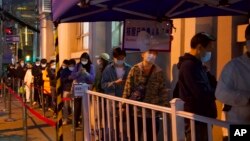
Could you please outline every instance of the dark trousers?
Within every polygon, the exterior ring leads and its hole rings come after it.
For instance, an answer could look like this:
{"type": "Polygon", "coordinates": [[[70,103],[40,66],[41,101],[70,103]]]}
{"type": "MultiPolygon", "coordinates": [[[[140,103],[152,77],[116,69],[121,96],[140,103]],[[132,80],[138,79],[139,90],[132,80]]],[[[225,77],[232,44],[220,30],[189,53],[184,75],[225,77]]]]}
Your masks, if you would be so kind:
{"type": "Polygon", "coordinates": [[[39,106],[41,105],[40,100],[40,92],[41,94],[40,86],[38,85],[34,85],[34,101],[37,102],[38,102],[39,106]]]}
{"type": "MultiPolygon", "coordinates": [[[[208,141],[207,123],[206,125],[206,123],[198,122],[200,121],[195,121],[195,140],[198,141],[208,141]]],[[[190,122],[189,120],[185,120],[185,127],[186,141],[191,141],[191,129],[190,122]]]]}
{"type": "Polygon", "coordinates": [[[75,110],[74,108],[75,112],[74,118],[75,120],[75,126],[78,127],[79,126],[78,122],[80,121],[80,117],[82,112],[81,113],[82,109],[82,98],[75,98],[74,100],[74,104],[75,110]]]}
{"type": "MultiPolygon", "coordinates": [[[[147,140],[149,141],[152,141],[153,139],[153,131],[152,122],[152,118],[146,118],[146,125],[147,131],[146,129],[147,133],[146,132],[147,136],[147,140]]],[[[135,130],[134,126],[135,126],[134,120],[134,116],[130,116],[130,129],[131,141],[134,141],[135,139],[135,130]]],[[[138,140],[140,140],[141,136],[143,139],[142,135],[143,137],[143,121],[142,117],[137,117],[138,122],[137,127],[138,125],[138,140]]],[[[156,125],[156,136],[158,135],[159,129],[159,119],[157,118],[155,119],[156,123],[155,121],[156,125]]]]}
{"type": "Polygon", "coordinates": [[[53,107],[52,104],[52,99],[51,95],[47,94],[44,94],[44,98],[45,102],[44,100],[45,104],[45,109],[48,110],[48,108],[52,108],[53,107]]]}
{"type": "Polygon", "coordinates": [[[54,112],[55,113],[57,113],[57,101],[56,88],[53,86],[52,85],[50,89],[51,91],[51,105],[54,112]]]}

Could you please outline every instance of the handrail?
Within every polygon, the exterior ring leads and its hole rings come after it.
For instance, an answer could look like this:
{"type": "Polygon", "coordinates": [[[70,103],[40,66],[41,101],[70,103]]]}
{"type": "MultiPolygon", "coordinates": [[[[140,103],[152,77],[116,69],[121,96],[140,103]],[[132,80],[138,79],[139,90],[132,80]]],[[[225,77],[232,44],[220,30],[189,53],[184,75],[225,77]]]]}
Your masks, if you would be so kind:
{"type": "Polygon", "coordinates": [[[220,126],[227,128],[228,128],[231,123],[227,121],[224,121],[216,119],[203,116],[197,115],[196,114],[184,111],[177,111],[176,114],[177,116],[190,119],[193,120],[199,121],[201,122],[208,123],[220,126]]]}
{"type": "MultiPolygon", "coordinates": [[[[167,107],[160,106],[147,103],[136,101],[128,99],[122,98],[115,96],[110,95],[101,93],[88,90],[87,93],[101,97],[125,103],[130,104],[137,106],[154,110],[162,112],[170,113],[171,115],[171,108],[167,107]]],[[[230,124],[228,121],[224,121],[207,117],[203,116],[197,115],[196,114],[184,111],[177,111],[176,114],[177,116],[190,119],[192,120],[196,120],[201,122],[205,122],[210,121],[214,124],[217,125],[224,127],[229,127],[229,123],[230,124]]]]}
{"type": "MultiPolygon", "coordinates": [[[[181,141],[185,140],[184,129],[185,125],[184,118],[190,120],[191,124],[192,135],[192,139],[196,138],[195,137],[195,131],[194,127],[195,123],[194,121],[197,121],[205,123],[208,125],[208,131],[209,141],[213,141],[212,134],[212,125],[215,125],[220,127],[229,129],[229,126],[231,123],[217,119],[207,117],[184,111],[184,103],[181,99],[177,98],[173,99],[169,102],[171,107],[167,107],[146,103],[132,100],[115,96],[102,93],[96,92],[90,90],[86,90],[84,95],[86,94],[87,101],[89,101],[91,97],[95,99],[96,99],[97,104],[100,104],[100,102],[97,98],[102,98],[102,104],[105,99],[109,101],[114,104],[114,102],[119,102],[119,112],[118,116],[121,121],[122,117],[120,109],[121,111],[121,105],[125,104],[126,105],[126,109],[128,109],[128,105],[130,105],[134,106],[132,114],[136,117],[137,115],[137,111],[138,107],[143,109],[141,115],[143,119],[143,132],[144,132],[143,136],[145,139],[146,135],[144,125],[146,124],[145,119],[146,115],[145,110],[146,109],[152,110],[152,113],[155,113],[155,111],[158,111],[162,113],[162,120],[164,128],[163,134],[164,138],[164,140],[168,140],[168,134],[171,134],[167,131],[171,131],[173,141],[181,141]],[[171,124],[171,129],[166,129],[169,128],[166,124],[171,124]],[[171,119],[171,123],[167,123],[167,119],[171,119]],[[166,115],[171,115],[169,116],[166,115]]],[[[112,111],[112,107],[110,110],[113,112],[115,113],[114,106],[112,111]]],[[[119,133],[123,134],[122,128],[121,128],[119,133]]],[[[130,120],[134,120],[135,123],[137,123],[136,118],[130,120]]],[[[106,108],[110,107],[109,102],[108,103],[106,108]]],[[[88,130],[86,130],[86,134],[89,134],[88,130]]],[[[89,107],[88,103],[85,108],[89,107]]],[[[110,118],[115,117],[113,114],[110,118]]],[[[152,117],[155,117],[155,114],[153,114],[152,117]]],[[[86,121],[87,124],[91,121],[86,121]]],[[[122,126],[122,123],[120,122],[120,126],[122,126]]],[[[127,112],[124,114],[130,114],[127,112]]],[[[103,118],[106,115],[102,115],[103,118]]],[[[127,128],[129,129],[129,127],[127,124],[127,128]]],[[[109,124],[108,129],[110,126],[110,122],[109,124]]],[[[153,139],[156,140],[156,137],[153,139]]],[[[127,119],[128,117],[128,115],[126,117],[127,119]]],[[[106,120],[110,120],[109,118],[106,120]]],[[[154,125],[155,127],[155,123],[153,123],[154,125]]],[[[105,131],[109,131],[111,130],[107,130],[105,131]]],[[[131,137],[130,135],[127,136],[131,137]]],[[[93,101],[92,104],[94,104],[93,101]]],[[[110,113],[110,111],[107,112],[110,113]]]]}
{"type": "Polygon", "coordinates": [[[87,93],[92,94],[90,95],[94,95],[105,98],[112,100],[118,101],[123,103],[126,104],[124,103],[130,104],[141,107],[151,109],[158,111],[169,113],[171,113],[171,108],[167,107],[160,106],[147,103],[143,102],[136,101],[124,98],[122,98],[115,96],[110,95],[101,93],[88,90],[87,93]]]}

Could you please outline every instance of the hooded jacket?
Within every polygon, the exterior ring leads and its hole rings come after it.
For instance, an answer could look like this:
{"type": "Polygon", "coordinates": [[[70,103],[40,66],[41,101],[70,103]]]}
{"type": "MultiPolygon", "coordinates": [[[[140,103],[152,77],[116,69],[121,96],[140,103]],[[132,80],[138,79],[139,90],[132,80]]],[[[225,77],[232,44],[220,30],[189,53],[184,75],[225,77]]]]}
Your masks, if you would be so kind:
{"type": "Polygon", "coordinates": [[[179,62],[177,66],[179,70],[179,78],[178,82],[179,88],[179,97],[185,102],[184,105],[184,110],[190,112],[200,115],[209,117],[216,118],[217,114],[216,106],[215,101],[215,88],[213,88],[209,80],[209,78],[206,71],[203,66],[201,61],[194,56],[188,53],[187,53],[183,56],[179,58],[179,62]]]}
{"type": "Polygon", "coordinates": [[[235,124],[250,124],[250,74],[250,58],[245,54],[237,58],[233,59],[228,63],[224,67],[219,80],[218,85],[216,89],[216,98],[225,104],[231,105],[231,109],[227,112],[227,117],[226,115],[227,120],[235,124]]]}

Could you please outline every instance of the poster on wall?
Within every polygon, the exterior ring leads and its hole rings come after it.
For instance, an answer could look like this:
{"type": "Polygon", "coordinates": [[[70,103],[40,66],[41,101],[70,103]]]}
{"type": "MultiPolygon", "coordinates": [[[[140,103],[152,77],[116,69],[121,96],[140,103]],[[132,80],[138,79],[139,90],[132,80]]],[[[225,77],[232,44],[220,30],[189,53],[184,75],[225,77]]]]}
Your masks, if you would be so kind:
{"type": "Polygon", "coordinates": [[[148,47],[151,50],[161,51],[170,52],[171,48],[172,35],[172,30],[173,24],[172,26],[172,21],[168,21],[162,22],[147,20],[125,20],[124,29],[124,34],[123,47],[125,50],[140,51],[146,50],[148,47]]]}

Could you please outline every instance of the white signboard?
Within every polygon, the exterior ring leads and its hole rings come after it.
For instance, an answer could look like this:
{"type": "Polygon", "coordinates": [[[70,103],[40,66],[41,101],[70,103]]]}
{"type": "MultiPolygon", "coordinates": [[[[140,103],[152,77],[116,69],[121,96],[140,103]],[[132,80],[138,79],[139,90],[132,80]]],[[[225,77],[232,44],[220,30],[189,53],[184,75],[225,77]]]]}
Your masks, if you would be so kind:
{"type": "Polygon", "coordinates": [[[74,84],[74,96],[78,97],[79,96],[83,96],[84,94],[88,89],[88,84],[84,83],[78,83],[74,84]]]}
{"type": "Polygon", "coordinates": [[[151,51],[152,50],[163,51],[170,51],[171,47],[172,35],[172,25],[171,21],[166,22],[161,22],[146,20],[127,20],[125,21],[124,30],[124,43],[123,48],[126,50],[140,50],[146,46],[150,46],[151,51]],[[148,33],[148,36],[145,36],[145,34],[141,34],[142,32],[147,33],[148,33]]]}

